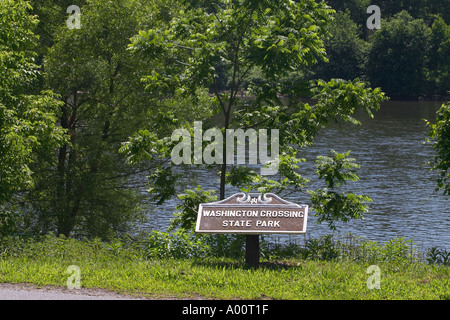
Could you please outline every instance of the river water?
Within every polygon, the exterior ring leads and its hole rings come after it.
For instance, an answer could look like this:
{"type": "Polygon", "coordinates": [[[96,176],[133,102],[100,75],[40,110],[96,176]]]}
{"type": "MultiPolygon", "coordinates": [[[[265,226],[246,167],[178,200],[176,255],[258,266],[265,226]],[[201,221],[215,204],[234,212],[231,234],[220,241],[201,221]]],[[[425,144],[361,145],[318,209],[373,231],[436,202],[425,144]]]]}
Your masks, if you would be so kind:
{"type": "MultiPolygon", "coordinates": [[[[427,129],[424,119],[433,120],[441,102],[409,102],[391,101],[383,104],[379,111],[375,112],[374,120],[361,114],[362,126],[347,124],[342,128],[332,127],[324,129],[317,137],[313,146],[303,150],[299,156],[307,159],[306,164],[302,164],[300,174],[312,179],[312,188],[314,188],[314,161],[317,155],[328,155],[330,148],[342,153],[351,150],[351,154],[361,166],[358,172],[360,180],[349,184],[350,189],[356,193],[369,195],[374,201],[370,205],[370,213],[366,214],[363,220],[353,220],[347,223],[337,223],[336,233],[343,235],[350,232],[354,235],[363,237],[368,240],[384,242],[395,237],[403,237],[414,240],[417,246],[428,248],[433,246],[450,249],[450,199],[434,191],[436,184],[436,173],[430,171],[427,162],[432,161],[434,154],[431,145],[426,143],[427,129]]],[[[317,218],[313,216],[314,212],[310,212],[306,235],[270,235],[269,240],[277,242],[290,241],[301,241],[306,237],[317,237],[332,233],[326,223],[317,224],[317,218]]],[[[143,227],[147,229],[166,230],[176,206],[176,201],[171,201],[150,211],[150,222],[143,227]]],[[[192,166],[188,168],[190,182],[198,183],[205,189],[218,189],[218,177],[216,172],[192,166]]],[[[299,204],[308,204],[308,196],[303,194],[291,194],[283,198],[299,204]]],[[[228,189],[226,197],[237,191],[228,189]]]]}

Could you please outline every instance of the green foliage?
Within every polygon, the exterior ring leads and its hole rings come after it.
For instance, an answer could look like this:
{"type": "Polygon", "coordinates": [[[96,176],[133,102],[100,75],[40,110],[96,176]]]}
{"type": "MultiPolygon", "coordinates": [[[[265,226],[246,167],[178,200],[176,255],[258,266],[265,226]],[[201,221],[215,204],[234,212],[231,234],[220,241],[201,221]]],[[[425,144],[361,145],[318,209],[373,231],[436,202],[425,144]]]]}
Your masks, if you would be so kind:
{"type": "Polygon", "coordinates": [[[312,206],[316,213],[314,214],[319,217],[318,219],[318,223],[326,221],[331,230],[335,230],[336,228],[335,222],[338,221],[347,222],[351,219],[362,219],[364,213],[368,212],[368,206],[365,204],[372,201],[370,197],[363,195],[356,195],[352,193],[344,194],[346,193],[338,193],[334,191],[330,191],[325,189],[319,189],[315,191],[310,191],[312,206]]]}
{"type": "Polygon", "coordinates": [[[54,147],[64,142],[63,131],[56,124],[56,115],[59,104],[54,94],[48,90],[35,95],[31,93],[38,73],[38,69],[34,62],[36,54],[33,50],[38,37],[33,32],[37,23],[36,19],[29,14],[30,6],[26,1],[8,1],[0,2],[0,205],[9,200],[14,193],[31,188],[34,183],[33,173],[31,166],[36,159],[36,155],[41,152],[48,152],[54,147]]]}
{"type": "Polygon", "coordinates": [[[245,251],[244,247],[245,243],[245,237],[237,235],[226,235],[204,234],[200,235],[193,232],[187,232],[183,228],[173,232],[168,232],[154,231],[147,234],[140,235],[138,239],[134,240],[133,247],[145,252],[145,258],[150,259],[171,258],[180,259],[186,259],[195,258],[193,259],[228,258],[239,259],[243,258],[245,251]]]}
{"type": "Polygon", "coordinates": [[[430,129],[429,136],[433,141],[434,143],[433,147],[435,152],[434,164],[431,169],[437,171],[439,174],[437,181],[436,191],[442,190],[444,195],[450,195],[450,104],[443,104],[437,112],[436,115],[436,120],[434,123],[426,122],[430,129]]]}
{"type": "MultiPolygon", "coordinates": [[[[301,257],[302,259],[324,261],[354,261],[373,264],[376,264],[385,262],[400,265],[404,265],[422,262],[427,255],[432,256],[422,253],[412,240],[408,240],[403,237],[398,237],[390,239],[384,243],[378,243],[374,241],[368,241],[362,237],[358,237],[350,234],[340,237],[334,234],[330,234],[315,238],[305,238],[304,245],[288,243],[287,247],[297,248],[291,250],[292,253],[283,258],[301,257]]],[[[434,252],[438,255],[441,251],[437,248],[434,252]]],[[[427,258],[428,263],[435,263],[432,261],[427,258]]],[[[275,248],[280,251],[283,249],[275,248]]]]}
{"type": "Polygon", "coordinates": [[[347,181],[355,181],[359,180],[358,176],[356,175],[357,169],[361,167],[355,163],[356,159],[352,158],[348,158],[350,151],[349,151],[344,154],[338,153],[332,149],[331,151],[332,157],[324,156],[319,156],[316,162],[317,170],[320,179],[324,179],[327,185],[327,188],[332,189],[341,185],[347,181]]]}
{"type": "Polygon", "coordinates": [[[426,254],[426,258],[427,262],[431,264],[450,265],[450,252],[445,249],[441,249],[437,247],[432,247],[427,250],[426,254]]]}
{"type": "Polygon", "coordinates": [[[333,77],[351,78],[349,74],[369,80],[375,86],[379,86],[391,97],[395,99],[416,99],[421,96],[433,99],[437,97],[447,97],[449,89],[449,76],[448,45],[450,36],[448,32],[448,28],[450,13],[450,2],[437,0],[406,0],[402,1],[390,0],[381,0],[374,3],[367,0],[328,0],[328,4],[337,11],[336,18],[330,25],[330,33],[334,36],[325,41],[327,53],[331,63],[326,64],[322,63],[312,69],[312,75],[305,74],[300,76],[305,78],[322,77],[326,79],[333,77]],[[382,25],[381,30],[369,31],[366,26],[366,21],[368,17],[366,10],[371,3],[379,6],[381,10],[382,25]]]}
{"type": "Polygon", "coordinates": [[[445,22],[448,26],[450,23],[450,4],[448,1],[432,0],[428,0],[429,10],[429,14],[438,14],[442,16],[445,21],[445,22]]]}
{"type": "MultiPolygon", "coordinates": [[[[339,12],[345,12],[350,16],[351,20],[359,26],[359,33],[364,33],[366,26],[366,21],[368,17],[366,11],[369,5],[374,4],[369,0],[326,0],[327,4],[331,6],[334,9],[339,12]]],[[[383,10],[383,14],[385,13],[384,8],[380,6],[379,2],[376,3],[383,10]]]]}
{"type": "Polygon", "coordinates": [[[368,57],[367,71],[369,79],[374,86],[383,86],[383,88],[389,96],[397,98],[417,97],[425,92],[424,88],[426,84],[426,70],[427,58],[430,48],[429,40],[431,36],[431,32],[422,19],[413,19],[406,11],[402,11],[386,21],[383,21],[383,28],[373,35],[370,51],[368,57]]]}
{"type": "Polygon", "coordinates": [[[412,246],[413,242],[407,240],[403,237],[396,237],[398,238],[391,239],[386,242],[381,249],[381,257],[382,261],[392,261],[396,262],[403,261],[414,258],[414,253],[412,250],[412,246]]]}
{"type": "Polygon", "coordinates": [[[382,25],[381,30],[369,31],[366,26],[367,15],[366,10],[370,4],[375,4],[365,0],[353,0],[349,1],[335,0],[330,0],[326,2],[338,12],[335,19],[331,24],[330,33],[334,36],[325,42],[328,56],[330,60],[330,64],[320,64],[314,71],[312,77],[341,77],[350,80],[349,73],[363,78],[367,77],[374,86],[379,86],[391,97],[397,99],[416,99],[420,96],[426,96],[432,98],[443,96],[447,96],[449,88],[449,76],[448,45],[450,37],[448,30],[450,3],[446,1],[434,0],[429,1],[421,0],[410,0],[402,1],[382,0],[375,3],[381,10],[382,25]]]}
{"type": "Polygon", "coordinates": [[[327,235],[317,239],[311,238],[305,240],[305,249],[302,253],[302,256],[306,259],[319,260],[323,260],[328,261],[336,259],[339,257],[339,251],[338,246],[334,243],[332,235],[327,235]]]}
{"type": "MultiPolygon", "coordinates": [[[[31,13],[37,16],[39,20],[36,30],[36,34],[38,35],[36,50],[39,56],[39,64],[42,64],[42,58],[48,54],[48,50],[54,43],[55,34],[60,27],[65,24],[68,17],[67,8],[75,3],[71,0],[30,0],[28,2],[32,5],[31,13]]],[[[86,4],[87,0],[78,0],[76,3],[77,6],[82,7],[86,4]]]]}
{"type": "MultiPolygon", "coordinates": [[[[198,93],[208,89],[213,98],[205,103],[205,109],[218,110],[222,116],[216,123],[220,129],[237,128],[277,128],[280,132],[279,175],[273,178],[260,175],[244,166],[222,164],[220,168],[220,199],[225,198],[225,187],[227,183],[244,191],[279,192],[290,190],[307,193],[304,189],[309,181],[299,174],[301,160],[296,157],[297,149],[311,145],[316,134],[331,121],[359,123],[353,115],[360,108],[370,116],[385,98],[380,89],[371,89],[358,79],[349,81],[334,78],[330,81],[313,81],[300,86],[286,86],[282,83],[284,78],[326,59],[324,41],[333,12],[322,3],[305,0],[297,2],[286,1],[268,2],[245,1],[241,3],[225,1],[204,2],[187,2],[182,14],[174,18],[166,28],[154,28],[140,32],[132,40],[130,50],[146,61],[152,62],[155,67],[143,79],[148,91],[166,100],[172,99],[178,91],[194,100],[198,99],[198,93]],[[315,100],[313,104],[302,102],[299,98],[304,97],[305,92],[315,100]],[[238,94],[245,91],[253,99],[241,99],[238,94]],[[290,95],[287,102],[280,100],[282,94],[290,95]],[[247,76],[251,74],[257,75],[257,83],[247,76]]],[[[315,197],[331,204],[322,210],[333,210],[328,218],[339,216],[344,222],[349,217],[359,217],[367,210],[363,202],[370,199],[364,196],[357,196],[350,193],[338,199],[324,199],[325,195],[315,197]]],[[[142,150],[133,141],[140,143],[142,134],[138,134],[122,149],[129,153],[129,159],[140,159],[132,154],[144,155],[148,158],[157,158],[159,149],[150,144],[142,150]]],[[[192,196],[183,199],[178,217],[192,222],[197,209],[191,200],[192,196]]],[[[166,181],[175,181],[168,176],[160,180],[153,174],[154,181],[164,181],[151,190],[160,203],[170,195],[162,187],[166,181]]],[[[177,190],[173,184],[167,183],[168,190],[177,190]]],[[[170,171],[158,169],[163,175],[170,171]]],[[[330,197],[332,193],[326,191],[326,196],[330,197]]],[[[183,123],[183,127],[190,127],[183,123]]]]}
{"type": "Polygon", "coordinates": [[[201,236],[202,242],[206,244],[210,249],[208,254],[204,257],[205,259],[210,258],[217,259],[224,258],[239,259],[243,259],[245,255],[245,248],[246,238],[244,235],[234,234],[207,234],[201,236]]]}
{"type": "Polygon", "coordinates": [[[316,211],[316,216],[318,216],[318,223],[326,221],[332,230],[336,230],[335,221],[347,222],[351,219],[361,219],[364,213],[369,211],[366,202],[372,202],[371,198],[366,195],[356,195],[352,193],[345,194],[344,192],[340,193],[336,192],[335,189],[348,181],[356,181],[360,179],[356,174],[356,170],[360,166],[354,162],[355,158],[347,158],[350,152],[343,154],[338,153],[333,150],[331,150],[332,157],[320,156],[316,162],[317,169],[316,173],[320,176],[318,177],[326,182],[326,188],[314,191],[310,191],[312,204],[312,208],[316,211]]]}
{"type": "MultiPolygon", "coordinates": [[[[153,231],[146,233],[142,233],[132,237],[115,238],[105,242],[97,238],[79,240],[51,234],[36,239],[5,236],[0,240],[0,258],[4,259],[16,257],[25,257],[31,259],[56,259],[63,258],[70,261],[81,259],[96,261],[112,259],[125,259],[129,261],[163,259],[193,259],[215,261],[223,259],[243,260],[245,252],[245,239],[242,235],[222,234],[197,234],[183,230],[172,232],[153,231]]],[[[296,242],[274,244],[262,238],[260,243],[262,260],[271,261],[279,259],[289,261],[293,259],[299,261],[311,260],[318,261],[349,261],[372,264],[389,263],[400,266],[424,262],[439,265],[448,265],[449,259],[449,254],[447,250],[435,247],[430,248],[423,252],[415,244],[413,240],[408,240],[403,237],[392,238],[383,243],[372,241],[349,234],[342,236],[330,234],[315,238],[305,238],[303,243],[296,242]]]]}
{"type": "Polygon", "coordinates": [[[15,213],[8,210],[8,211],[4,210],[0,210],[0,237],[5,237],[12,234],[16,234],[18,233],[19,219],[15,213]]]}
{"type": "MultiPolygon", "coordinates": [[[[147,65],[128,51],[129,39],[145,26],[155,26],[160,22],[147,14],[157,5],[150,1],[106,1],[88,0],[82,7],[82,29],[69,29],[66,25],[66,7],[62,8],[63,16],[56,15],[58,23],[50,28],[51,48],[45,48],[44,73],[45,85],[59,94],[62,101],[57,121],[68,133],[69,141],[56,150],[42,154],[35,169],[39,174],[35,188],[25,195],[26,209],[24,213],[32,217],[34,232],[51,232],[67,235],[86,235],[105,239],[124,232],[135,222],[142,218],[138,205],[141,196],[130,183],[130,179],[137,172],[143,171],[142,167],[134,167],[127,164],[124,156],[118,152],[123,142],[145,123],[153,124],[162,119],[156,117],[163,110],[150,94],[146,94],[141,78],[147,65]]],[[[45,19],[54,7],[66,5],[61,1],[52,5],[47,3],[39,5],[36,10],[43,13],[45,19]]]]}
{"type": "Polygon", "coordinates": [[[209,253],[210,248],[202,242],[202,240],[196,237],[191,233],[185,232],[183,230],[179,230],[173,233],[168,233],[156,231],[151,232],[149,235],[139,241],[139,245],[146,253],[147,258],[151,259],[156,258],[171,258],[180,259],[199,258],[203,257],[209,253]]]}
{"type": "Polygon", "coordinates": [[[444,95],[444,96],[450,92],[450,58],[448,52],[450,52],[450,26],[446,24],[444,20],[441,16],[437,16],[434,21],[431,27],[431,37],[430,42],[431,47],[429,55],[429,64],[431,84],[437,94],[444,95]]]}
{"type": "Polygon", "coordinates": [[[185,230],[190,230],[194,228],[196,222],[199,205],[202,203],[212,202],[217,200],[217,196],[213,196],[214,191],[204,191],[201,186],[197,186],[197,188],[193,190],[186,190],[186,193],[178,195],[178,197],[181,201],[177,208],[178,211],[174,214],[175,218],[171,221],[171,225],[168,230],[173,230],[174,228],[179,227],[185,230]]]}
{"type": "MultiPolygon", "coordinates": [[[[330,23],[328,28],[331,36],[325,40],[325,46],[329,63],[320,63],[313,68],[314,76],[328,81],[333,78],[340,78],[348,80],[364,77],[364,68],[365,58],[369,46],[367,42],[363,40],[359,37],[360,29],[356,23],[352,20],[348,11],[344,12],[339,12],[334,16],[334,20],[330,23]]],[[[365,7],[361,11],[365,13],[365,7]]],[[[365,20],[363,25],[365,26],[365,20]]]]}

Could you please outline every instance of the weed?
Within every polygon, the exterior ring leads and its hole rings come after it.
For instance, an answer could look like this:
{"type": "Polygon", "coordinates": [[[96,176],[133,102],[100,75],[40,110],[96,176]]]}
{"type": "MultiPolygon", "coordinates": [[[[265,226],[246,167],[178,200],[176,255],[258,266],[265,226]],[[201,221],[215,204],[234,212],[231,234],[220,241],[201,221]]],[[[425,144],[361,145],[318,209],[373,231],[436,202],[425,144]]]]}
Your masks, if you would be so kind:
{"type": "Polygon", "coordinates": [[[430,247],[426,253],[426,261],[431,264],[448,265],[450,265],[450,252],[445,249],[440,249],[436,247],[432,247],[431,249],[430,247]]]}

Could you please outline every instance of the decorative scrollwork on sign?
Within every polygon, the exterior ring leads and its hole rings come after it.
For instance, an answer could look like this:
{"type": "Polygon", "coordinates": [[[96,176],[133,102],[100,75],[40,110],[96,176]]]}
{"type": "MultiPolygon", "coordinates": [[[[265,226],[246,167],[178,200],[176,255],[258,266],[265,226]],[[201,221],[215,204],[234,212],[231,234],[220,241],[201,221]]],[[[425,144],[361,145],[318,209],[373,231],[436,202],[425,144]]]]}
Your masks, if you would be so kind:
{"type": "Polygon", "coordinates": [[[246,203],[250,203],[251,197],[248,193],[247,195],[244,193],[240,193],[237,195],[242,195],[242,197],[238,197],[236,198],[236,202],[243,204],[246,203]]]}
{"type": "Polygon", "coordinates": [[[265,194],[251,194],[239,193],[237,199],[236,197],[236,202],[242,204],[268,204],[272,202],[272,197],[268,196],[265,194]]]}
{"type": "Polygon", "coordinates": [[[272,199],[272,197],[267,197],[266,194],[263,194],[258,196],[258,202],[262,204],[267,204],[271,203],[272,199]]]}

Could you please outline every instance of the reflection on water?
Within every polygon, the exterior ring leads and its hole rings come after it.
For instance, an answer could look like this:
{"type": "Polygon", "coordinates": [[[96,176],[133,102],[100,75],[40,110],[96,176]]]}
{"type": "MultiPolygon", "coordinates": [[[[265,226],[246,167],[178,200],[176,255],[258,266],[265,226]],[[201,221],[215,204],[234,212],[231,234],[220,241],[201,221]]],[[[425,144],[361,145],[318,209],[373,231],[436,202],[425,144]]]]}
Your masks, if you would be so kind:
{"type": "MultiPolygon", "coordinates": [[[[351,149],[351,154],[362,167],[359,171],[360,181],[349,183],[352,191],[369,195],[373,200],[370,213],[366,215],[364,220],[355,220],[345,224],[339,223],[336,231],[342,235],[349,232],[367,239],[382,242],[398,236],[404,236],[408,239],[414,239],[417,245],[425,247],[438,246],[450,249],[450,210],[449,201],[444,196],[434,193],[436,174],[430,171],[426,163],[432,160],[434,154],[431,145],[425,143],[427,132],[424,119],[433,120],[441,102],[392,102],[385,102],[372,120],[361,115],[362,126],[346,125],[342,128],[333,127],[325,129],[316,139],[313,147],[303,150],[300,156],[309,160],[301,166],[303,176],[310,177],[314,182],[314,159],[319,155],[326,155],[331,148],[341,153],[351,149]]],[[[166,229],[175,210],[176,202],[172,201],[150,213],[151,221],[145,227],[160,230],[166,229]]],[[[205,189],[218,189],[218,173],[194,167],[189,167],[189,177],[200,184],[205,189]]],[[[306,236],[315,237],[331,233],[326,224],[316,224],[317,219],[310,213],[306,236]]],[[[307,195],[301,194],[291,194],[285,198],[296,203],[308,203],[307,195]]],[[[304,235],[296,236],[278,235],[270,237],[277,241],[303,239],[304,235]]],[[[238,190],[227,189],[227,197],[238,190]]]]}

